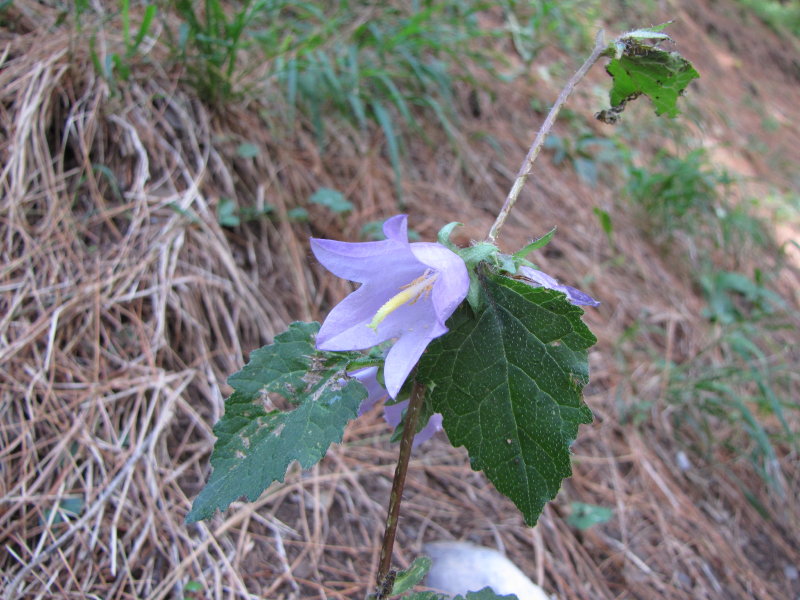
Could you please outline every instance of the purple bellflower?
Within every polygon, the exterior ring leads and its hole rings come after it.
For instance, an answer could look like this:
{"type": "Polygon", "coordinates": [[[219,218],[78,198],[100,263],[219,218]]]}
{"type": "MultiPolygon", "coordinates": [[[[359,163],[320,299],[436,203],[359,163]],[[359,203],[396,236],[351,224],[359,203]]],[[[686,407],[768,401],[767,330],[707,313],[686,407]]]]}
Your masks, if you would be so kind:
{"type": "Polygon", "coordinates": [[[361,243],[353,243],[311,238],[311,249],[320,263],[337,276],[362,284],[359,288],[334,307],[325,320],[317,336],[317,349],[337,351],[367,349],[391,339],[396,339],[386,357],[384,369],[387,392],[395,398],[430,341],[448,332],[445,322],[467,295],[469,278],[463,259],[439,243],[409,243],[407,237],[407,215],[397,215],[387,220],[382,227],[387,240],[361,243]]]}
{"type": "Polygon", "coordinates": [[[601,303],[587,294],[573,287],[560,284],[556,279],[541,271],[525,266],[518,267],[518,274],[525,278],[526,282],[530,282],[536,285],[536,287],[540,286],[565,293],[569,302],[575,305],[597,306],[601,303]]]}
{"type": "MultiPolygon", "coordinates": [[[[362,383],[368,391],[368,396],[362,403],[358,411],[359,417],[372,409],[377,403],[386,399],[389,395],[376,379],[378,367],[367,367],[348,374],[362,383]]],[[[436,433],[442,429],[442,415],[436,412],[430,418],[425,427],[415,435],[412,448],[416,448],[419,444],[429,439],[436,433]]],[[[403,412],[408,404],[408,400],[396,404],[384,406],[384,417],[388,424],[395,428],[401,423],[403,412]]]]}

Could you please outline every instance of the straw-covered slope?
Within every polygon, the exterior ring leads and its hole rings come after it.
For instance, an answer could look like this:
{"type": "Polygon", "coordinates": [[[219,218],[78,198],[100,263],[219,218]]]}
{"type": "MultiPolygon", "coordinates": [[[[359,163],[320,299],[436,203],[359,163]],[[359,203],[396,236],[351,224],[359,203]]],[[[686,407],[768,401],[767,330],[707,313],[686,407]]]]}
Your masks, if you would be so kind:
{"type": "MultiPolygon", "coordinates": [[[[92,55],[109,56],[126,42],[109,27],[88,44],[94,12],[81,27],[53,7],[25,0],[5,8],[0,27],[0,457],[0,596],[11,598],[361,598],[373,581],[396,449],[378,412],[353,423],[345,439],[316,469],[292,473],[254,504],[238,504],[209,522],[186,526],[182,521],[208,474],[213,424],[221,414],[228,376],[292,320],[320,319],[350,288],[326,275],[308,254],[308,235],[355,240],[365,224],[399,212],[395,177],[381,128],[331,127],[322,151],[310,125],[299,116],[293,131],[273,116],[288,110],[254,94],[222,105],[203,101],[164,49],[164,23],[158,19],[127,80],[100,78],[92,55]],[[355,207],[339,215],[307,201],[321,187],[340,189],[355,207]],[[237,219],[224,218],[233,202],[237,219]]],[[[555,154],[544,155],[500,243],[510,250],[557,225],[557,237],[536,263],[604,302],[586,316],[600,341],[591,354],[592,378],[587,397],[597,422],[582,429],[575,447],[575,474],[533,530],[443,438],[427,443],[412,462],[395,558],[404,566],[432,539],[464,538],[504,550],[530,576],[560,598],[786,598],[800,595],[798,383],[798,255],[777,245],[797,236],[798,216],[783,205],[763,203],[752,209],[766,225],[732,237],[698,216],[672,231],[622,196],[626,173],[649,160],[643,157],[603,174],[594,187],[576,175],[574,149],[558,165],[555,154]],[[574,501],[612,508],[612,520],[583,531],[567,523],[574,501]],[[736,323],[753,327],[745,337],[762,354],[748,363],[725,335],[736,323]],[[744,273],[756,290],[712,286],[722,272],[744,273]],[[711,385],[731,385],[731,403],[702,402],[711,385]],[[715,290],[730,301],[712,315],[707,311],[715,290]],[[772,409],[751,399],[765,397],[764,387],[776,397],[772,409]],[[607,214],[612,228],[605,232],[597,215],[607,214]]],[[[645,20],[679,16],[671,32],[703,76],[686,99],[679,135],[647,116],[648,107],[631,105],[623,135],[643,156],[685,140],[710,148],[709,168],[722,165],[745,178],[708,205],[717,216],[757,194],[796,199],[800,108],[797,63],[786,57],[787,43],[728,2],[685,3],[645,20]]],[[[536,59],[552,71],[506,84],[483,80],[496,94],[457,85],[458,133],[427,128],[428,140],[411,139],[401,183],[411,226],[427,240],[447,221],[463,221],[460,242],[483,238],[543,115],[531,103],[549,104],[578,57],[549,49],[536,59]]],[[[576,114],[558,127],[559,140],[614,133],[587,118],[601,103],[592,87],[606,81],[599,65],[570,105],[576,114]]]]}

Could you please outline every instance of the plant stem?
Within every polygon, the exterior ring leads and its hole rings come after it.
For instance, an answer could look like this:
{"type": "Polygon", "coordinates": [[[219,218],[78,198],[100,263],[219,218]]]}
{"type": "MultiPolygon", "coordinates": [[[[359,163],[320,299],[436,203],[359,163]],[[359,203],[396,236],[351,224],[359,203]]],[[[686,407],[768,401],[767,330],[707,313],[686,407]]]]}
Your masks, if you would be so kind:
{"type": "Polygon", "coordinates": [[[517,200],[520,193],[526,181],[532,170],[533,165],[562,107],[576,86],[603,53],[606,48],[604,31],[600,29],[597,34],[593,51],[589,57],[567,83],[559,95],[541,127],[527,155],[524,160],[511,189],[497,218],[491,228],[487,237],[487,242],[494,244],[504,223],[517,200]]]}
{"type": "Polygon", "coordinates": [[[421,411],[426,387],[415,381],[406,414],[402,438],[400,444],[400,451],[393,481],[385,530],[381,551],[377,579],[379,588],[383,585],[391,566],[393,548],[397,527],[403,490],[419,415],[421,411]]]}

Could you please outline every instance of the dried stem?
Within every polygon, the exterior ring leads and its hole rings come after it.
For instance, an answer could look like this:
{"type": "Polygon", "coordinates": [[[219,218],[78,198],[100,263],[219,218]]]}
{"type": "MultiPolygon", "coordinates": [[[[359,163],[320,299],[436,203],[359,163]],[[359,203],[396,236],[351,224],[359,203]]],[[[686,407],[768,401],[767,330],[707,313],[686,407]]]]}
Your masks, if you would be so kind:
{"type": "Polygon", "coordinates": [[[487,237],[487,242],[494,244],[504,223],[515,203],[528,177],[532,170],[533,164],[539,153],[547,136],[552,128],[562,107],[576,86],[603,53],[606,48],[604,31],[600,29],[596,36],[594,49],[589,57],[564,87],[537,134],[535,139],[519,171],[512,187],[497,218],[491,228],[487,237]]]}
{"type": "Polygon", "coordinates": [[[413,388],[406,415],[403,434],[400,444],[400,451],[390,496],[390,500],[377,577],[377,583],[380,590],[390,570],[394,543],[397,527],[403,490],[419,415],[421,410],[426,388],[423,384],[415,382],[413,388]]]}

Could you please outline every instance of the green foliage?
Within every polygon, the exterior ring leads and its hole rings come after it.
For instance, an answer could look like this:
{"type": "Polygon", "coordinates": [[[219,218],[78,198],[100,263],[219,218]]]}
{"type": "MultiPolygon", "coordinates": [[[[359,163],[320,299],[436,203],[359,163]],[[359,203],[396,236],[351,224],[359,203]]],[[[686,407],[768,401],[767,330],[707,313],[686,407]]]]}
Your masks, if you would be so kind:
{"type": "Polygon", "coordinates": [[[778,295],[771,291],[762,273],[757,270],[752,278],[739,273],[724,271],[709,271],[699,278],[708,304],[703,314],[716,326],[716,333],[706,348],[682,364],[669,365],[667,400],[682,409],[671,413],[679,439],[685,440],[702,456],[718,447],[728,448],[734,456],[746,459],[774,491],[784,494],[784,477],[778,460],[779,448],[784,447],[800,450],[800,432],[797,428],[800,407],[794,399],[800,378],[792,364],[792,347],[776,341],[775,333],[795,326],[798,316],[778,295]],[[727,423],[728,428],[719,428],[719,422],[727,423]],[[693,434],[686,440],[686,432],[693,434]]]}
{"type": "Polygon", "coordinates": [[[474,470],[483,470],[498,490],[515,502],[529,525],[534,525],[545,503],[556,496],[563,479],[571,474],[569,447],[576,436],[579,424],[591,422],[591,413],[583,402],[581,392],[588,379],[587,348],[597,341],[581,320],[582,310],[566,301],[562,293],[534,287],[500,275],[484,274],[482,278],[483,312],[475,317],[469,307],[461,307],[448,322],[450,332],[432,342],[419,364],[418,379],[428,385],[426,400],[432,411],[443,413],[443,426],[452,444],[466,447],[474,470]]]}
{"type": "Polygon", "coordinates": [[[648,219],[662,233],[668,235],[679,228],[694,232],[702,225],[717,218],[719,187],[731,183],[728,176],[715,170],[710,164],[705,150],[697,149],[682,157],[674,156],[663,152],[658,154],[648,167],[630,167],[624,192],[638,207],[642,208],[648,219]]]}
{"type": "Polygon", "coordinates": [[[224,227],[236,227],[240,225],[241,221],[237,213],[237,207],[235,201],[224,197],[219,200],[216,211],[217,220],[220,225],[224,227]]]}
{"type": "Polygon", "coordinates": [[[412,563],[408,569],[398,572],[395,577],[392,590],[392,595],[398,595],[404,593],[422,581],[429,571],[432,563],[431,558],[424,556],[416,558],[412,563]]]}
{"type": "Polygon", "coordinates": [[[613,510],[609,508],[595,505],[578,502],[572,502],[570,505],[570,513],[567,519],[567,523],[571,526],[582,531],[590,528],[595,525],[606,523],[613,517],[613,510]]]}
{"type": "Polygon", "coordinates": [[[755,279],[751,279],[740,273],[725,271],[714,271],[702,275],[699,280],[708,303],[704,315],[712,321],[727,325],[746,322],[753,323],[775,314],[777,310],[787,308],[783,299],[765,286],[761,272],[757,270],[755,279]]]}
{"type": "Polygon", "coordinates": [[[341,214],[352,211],[354,207],[352,203],[347,200],[342,193],[337,190],[329,188],[320,188],[309,199],[310,202],[324,206],[336,214],[341,214]]]}
{"type": "Polygon", "coordinates": [[[260,155],[260,149],[258,145],[249,142],[245,142],[237,146],[236,152],[239,157],[244,158],[254,158],[260,155]]]}
{"type": "Polygon", "coordinates": [[[200,592],[204,590],[204,585],[198,581],[193,580],[188,582],[183,588],[185,592],[190,593],[200,592]]]}
{"type": "Polygon", "coordinates": [[[778,33],[783,33],[788,32],[797,37],[800,37],[800,3],[795,0],[788,1],[784,0],[736,0],[741,4],[745,6],[754,12],[756,16],[778,33]]]}
{"type": "Polygon", "coordinates": [[[571,51],[580,51],[590,44],[594,25],[599,15],[601,5],[598,1],[572,0],[502,0],[499,4],[503,8],[507,28],[514,48],[526,65],[530,64],[545,45],[555,38],[558,45],[571,51]]]}
{"type": "MultiPolygon", "coordinates": [[[[523,259],[528,256],[531,252],[542,248],[548,244],[553,238],[557,229],[555,227],[538,239],[534,240],[512,255],[515,259],[523,259]]],[[[515,270],[512,272],[516,272],[516,268],[515,270]]]]}
{"type": "Polygon", "coordinates": [[[651,50],[647,54],[632,56],[623,56],[610,62],[606,69],[614,82],[610,95],[611,106],[615,107],[640,95],[647,95],[653,103],[657,115],[665,114],[670,117],[678,116],[677,100],[691,80],[700,76],[688,61],[676,54],[659,50],[651,50]]]}
{"type": "Polygon", "coordinates": [[[595,116],[604,123],[616,123],[627,102],[634,100],[643,95],[649,97],[657,115],[665,114],[670,117],[678,116],[677,100],[692,80],[700,76],[690,63],[676,52],[668,52],[655,47],[659,42],[670,38],[661,31],[668,24],[663,24],[653,28],[634,31],[617,38],[608,52],[614,55],[606,68],[613,81],[610,97],[611,108],[602,111],[595,116]],[[656,40],[655,45],[647,44],[646,40],[656,40]]]}
{"type": "Polygon", "coordinates": [[[593,187],[602,179],[605,172],[615,168],[621,161],[621,152],[617,142],[609,138],[598,137],[590,131],[583,131],[574,135],[562,136],[551,134],[545,142],[544,147],[553,151],[553,164],[558,165],[565,160],[571,162],[573,167],[580,178],[593,187]]]}
{"type": "Polygon", "coordinates": [[[600,223],[601,228],[605,234],[608,242],[611,247],[614,248],[613,231],[613,222],[610,214],[606,211],[598,207],[594,207],[593,211],[600,223]]]}
{"type": "Polygon", "coordinates": [[[271,205],[267,205],[262,208],[248,207],[239,207],[235,201],[226,197],[221,197],[216,208],[216,212],[217,222],[224,227],[239,227],[243,222],[256,221],[263,218],[269,218],[274,209],[271,205]]]}
{"type": "Polygon", "coordinates": [[[83,497],[72,496],[68,496],[60,499],[52,509],[45,509],[43,512],[42,524],[55,525],[70,522],[78,518],[85,508],[85,503],[83,497]]]}
{"type": "MultiPolygon", "coordinates": [[[[96,50],[96,33],[92,33],[89,41],[91,58],[97,73],[114,86],[119,80],[126,81],[130,78],[132,62],[139,52],[141,46],[150,30],[157,12],[156,4],[145,3],[141,20],[138,27],[134,29],[131,20],[130,0],[119,0],[119,11],[118,16],[121,22],[120,28],[123,36],[123,52],[109,52],[102,60],[96,50]]],[[[88,6],[82,6],[78,4],[75,8],[76,12],[76,20],[80,21],[81,15],[88,10],[88,6]]]]}
{"type": "Polygon", "coordinates": [[[237,58],[248,43],[245,33],[260,8],[265,2],[244,1],[236,5],[236,9],[231,12],[220,0],[205,0],[201,3],[193,0],[176,0],[170,4],[183,20],[178,29],[177,33],[167,30],[171,38],[171,44],[177,60],[186,68],[188,78],[203,99],[211,103],[225,101],[235,96],[237,58]]]}
{"type": "Polygon", "coordinates": [[[330,444],[341,441],[345,425],[357,415],[358,408],[367,395],[366,389],[358,381],[347,378],[345,374],[348,363],[361,355],[350,352],[322,352],[315,349],[314,340],[319,327],[319,323],[293,323],[285,333],[276,336],[274,343],[252,352],[248,365],[227,380],[235,390],[226,401],[224,417],[213,427],[217,440],[211,458],[213,471],[208,482],[195,500],[186,521],[190,523],[211,517],[216,509],[223,509],[242,495],[253,502],[273,481],[282,481],[289,464],[296,459],[304,469],[312,466],[324,456],[330,444]],[[269,393],[281,397],[292,406],[291,410],[266,409],[272,402],[269,393]]]}

